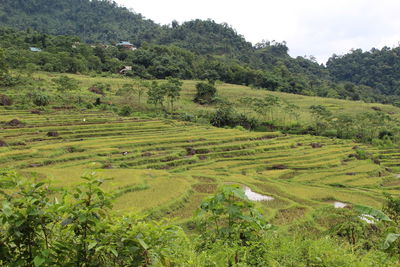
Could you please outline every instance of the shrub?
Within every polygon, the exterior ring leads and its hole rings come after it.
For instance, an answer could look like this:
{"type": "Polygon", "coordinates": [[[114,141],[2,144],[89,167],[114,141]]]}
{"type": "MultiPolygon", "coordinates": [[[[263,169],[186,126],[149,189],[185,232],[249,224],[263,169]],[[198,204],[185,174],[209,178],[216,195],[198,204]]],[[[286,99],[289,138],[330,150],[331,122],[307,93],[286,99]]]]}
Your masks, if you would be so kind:
{"type": "Polygon", "coordinates": [[[259,124],[257,120],[252,118],[248,118],[246,115],[242,114],[237,114],[233,107],[228,104],[224,104],[226,105],[221,105],[211,117],[210,122],[213,126],[220,127],[232,127],[241,126],[247,129],[255,129],[258,125],[259,124]]]}
{"type": "Polygon", "coordinates": [[[58,77],[60,78],[53,79],[53,81],[56,85],[56,89],[61,92],[77,90],[79,87],[80,82],[77,80],[64,75],[62,76],[58,77]]]}
{"type": "Polygon", "coordinates": [[[236,122],[235,124],[244,128],[250,130],[254,129],[258,127],[259,123],[255,118],[250,118],[248,117],[244,114],[239,114],[236,118],[236,122]]]}
{"type": "Polygon", "coordinates": [[[13,102],[11,98],[8,96],[4,95],[0,95],[0,106],[11,106],[13,102]]]}
{"type": "Polygon", "coordinates": [[[197,118],[196,117],[196,116],[191,114],[185,113],[181,113],[183,114],[179,114],[179,119],[185,121],[191,122],[195,122],[197,118]]]}
{"type": "Polygon", "coordinates": [[[356,149],[356,158],[360,160],[365,160],[369,158],[369,157],[368,153],[364,150],[360,149],[356,149]]]}
{"type": "Polygon", "coordinates": [[[332,137],[337,137],[338,135],[338,133],[336,129],[329,129],[325,130],[322,134],[323,136],[332,137]]]}
{"type": "Polygon", "coordinates": [[[193,101],[196,103],[203,105],[204,104],[211,104],[214,102],[216,95],[217,91],[214,85],[210,83],[201,82],[196,84],[196,88],[197,90],[196,95],[193,101]]]}
{"type": "Polygon", "coordinates": [[[133,109],[129,106],[124,106],[119,110],[118,114],[121,116],[129,116],[133,113],[133,109]]]}
{"type": "Polygon", "coordinates": [[[88,109],[93,109],[94,107],[95,106],[91,103],[88,103],[84,106],[88,109]]]}
{"type": "Polygon", "coordinates": [[[213,126],[220,127],[229,126],[234,127],[236,123],[236,116],[234,109],[229,105],[223,105],[218,108],[212,117],[210,121],[210,122],[213,126]]]}
{"type": "Polygon", "coordinates": [[[45,106],[49,105],[50,101],[50,96],[47,94],[43,92],[39,91],[34,91],[31,95],[32,102],[37,106],[45,106]]]}

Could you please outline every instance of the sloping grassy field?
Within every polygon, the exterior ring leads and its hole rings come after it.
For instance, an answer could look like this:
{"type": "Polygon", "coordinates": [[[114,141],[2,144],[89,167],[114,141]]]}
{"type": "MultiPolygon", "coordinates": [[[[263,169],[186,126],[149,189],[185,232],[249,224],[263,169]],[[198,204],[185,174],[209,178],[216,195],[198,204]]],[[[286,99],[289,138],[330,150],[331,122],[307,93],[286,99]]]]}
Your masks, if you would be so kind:
{"type": "MultiPolygon", "coordinates": [[[[255,98],[264,97],[268,94],[276,96],[290,103],[298,106],[298,123],[305,124],[310,123],[312,118],[309,107],[313,105],[322,105],[335,114],[350,114],[354,115],[373,111],[377,108],[394,117],[400,119],[400,108],[389,105],[385,105],[376,103],[365,103],[361,101],[351,101],[338,99],[317,97],[307,96],[262,90],[251,89],[250,87],[238,85],[220,83],[216,85],[220,97],[228,100],[233,103],[238,110],[244,112],[250,112],[247,106],[239,101],[242,97],[251,97],[255,98]]],[[[112,90],[106,93],[106,98],[113,102],[121,102],[120,97],[115,97],[115,92],[126,83],[134,83],[131,78],[118,76],[114,77],[92,77],[84,75],[68,74],[62,74],[80,81],[80,86],[85,94],[92,97],[96,96],[86,90],[96,83],[106,83],[111,85],[112,90]]],[[[184,81],[183,88],[180,99],[175,105],[177,111],[190,113],[199,112],[205,112],[214,110],[216,106],[203,106],[195,104],[193,100],[196,91],[195,86],[198,81],[184,81]]],[[[48,85],[52,83],[51,80],[60,76],[61,74],[49,73],[42,72],[33,74],[36,80],[40,81],[46,89],[52,89],[48,85]]],[[[141,107],[148,108],[146,94],[144,94],[141,103],[141,107]]],[[[132,104],[137,104],[134,100],[132,104]]]]}
{"type": "Polygon", "coordinates": [[[120,117],[111,112],[83,110],[79,112],[65,110],[34,114],[29,111],[9,110],[0,108],[0,137],[7,145],[0,148],[0,167],[16,168],[24,174],[50,180],[55,187],[68,186],[79,182],[82,174],[96,172],[101,178],[111,178],[104,186],[110,192],[115,193],[116,203],[115,209],[121,212],[134,211],[147,211],[156,216],[167,216],[185,220],[190,218],[202,199],[216,190],[219,185],[227,183],[238,183],[248,186],[255,192],[270,196],[275,200],[257,203],[270,220],[277,224],[286,224],[307,215],[313,209],[322,205],[331,205],[335,201],[381,207],[382,190],[397,191],[400,183],[393,173],[388,172],[388,167],[395,167],[400,150],[384,150],[363,146],[381,159],[381,163],[370,160],[357,160],[354,156],[356,144],[350,141],[311,136],[285,135],[278,132],[252,132],[220,128],[177,121],[145,118],[120,117]],[[6,124],[13,119],[19,119],[23,124],[12,126],[6,124]]]}

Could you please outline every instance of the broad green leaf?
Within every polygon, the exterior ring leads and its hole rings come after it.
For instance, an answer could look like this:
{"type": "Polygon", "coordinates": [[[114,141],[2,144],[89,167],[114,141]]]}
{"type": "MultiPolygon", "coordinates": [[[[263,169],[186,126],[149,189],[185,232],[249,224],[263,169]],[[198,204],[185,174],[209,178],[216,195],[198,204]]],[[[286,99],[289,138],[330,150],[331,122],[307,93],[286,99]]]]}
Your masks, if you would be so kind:
{"type": "Polygon", "coordinates": [[[141,239],[138,239],[138,241],[142,247],[146,250],[149,248],[147,244],[141,239]]]}
{"type": "Polygon", "coordinates": [[[115,255],[113,256],[118,257],[118,252],[113,248],[110,249],[110,251],[115,255]]]}
{"type": "Polygon", "coordinates": [[[383,245],[383,249],[387,249],[392,245],[390,244],[394,243],[398,238],[399,240],[400,234],[389,233],[386,237],[386,238],[383,245]]]}
{"type": "Polygon", "coordinates": [[[12,210],[9,204],[9,202],[8,204],[7,202],[3,204],[3,208],[2,210],[4,214],[8,217],[12,215],[12,210]]]}
{"type": "Polygon", "coordinates": [[[39,256],[36,256],[33,261],[35,266],[36,267],[38,267],[42,265],[42,264],[47,260],[39,256]]]}
{"type": "Polygon", "coordinates": [[[391,221],[391,220],[386,214],[381,211],[367,206],[357,205],[353,205],[354,210],[358,211],[359,213],[373,216],[373,217],[382,221],[391,221]]]}
{"type": "Polygon", "coordinates": [[[93,248],[97,245],[97,242],[95,241],[93,242],[91,242],[88,246],[88,248],[89,250],[93,248]]]}

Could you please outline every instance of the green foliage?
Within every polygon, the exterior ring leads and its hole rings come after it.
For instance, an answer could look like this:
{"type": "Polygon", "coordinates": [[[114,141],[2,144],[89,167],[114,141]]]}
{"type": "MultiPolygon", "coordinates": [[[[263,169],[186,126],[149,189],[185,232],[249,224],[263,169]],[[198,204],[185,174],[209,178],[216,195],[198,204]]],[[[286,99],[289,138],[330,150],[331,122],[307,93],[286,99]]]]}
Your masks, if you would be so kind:
{"type": "Polygon", "coordinates": [[[141,103],[141,99],[143,95],[148,89],[150,87],[150,83],[147,81],[141,80],[137,80],[135,84],[134,90],[137,96],[139,106],[141,103]]]}
{"type": "Polygon", "coordinates": [[[389,226],[387,230],[387,234],[383,243],[382,248],[388,252],[393,255],[399,255],[400,249],[400,233],[399,235],[400,229],[399,230],[400,222],[400,198],[391,196],[391,195],[386,193],[385,196],[386,200],[384,205],[383,210],[388,216],[392,222],[389,226]]]}
{"type": "Polygon", "coordinates": [[[0,77],[2,77],[6,74],[8,73],[8,68],[6,62],[5,55],[4,57],[4,52],[1,48],[0,51],[0,77]]]}
{"type": "Polygon", "coordinates": [[[14,77],[9,74],[9,67],[7,62],[7,58],[5,56],[4,50],[0,48],[0,86],[5,86],[7,87],[15,85],[22,82],[20,77],[14,77]]]}
{"type": "Polygon", "coordinates": [[[242,255],[239,256],[242,247],[246,248],[256,244],[259,240],[271,226],[265,220],[259,211],[254,208],[254,204],[249,201],[241,187],[234,185],[227,185],[220,188],[216,194],[204,200],[200,205],[197,215],[199,219],[199,232],[201,233],[197,250],[210,248],[215,249],[214,245],[221,246],[226,246],[234,249],[227,255],[232,254],[226,259],[219,259],[226,262],[237,264],[242,255]]]}
{"type": "Polygon", "coordinates": [[[37,106],[45,106],[49,105],[51,99],[50,95],[45,92],[39,90],[35,90],[35,91],[29,94],[29,96],[32,100],[33,104],[34,104],[37,106]]]}
{"type": "Polygon", "coordinates": [[[133,109],[129,106],[124,106],[119,110],[118,114],[121,116],[129,116],[133,113],[133,109]]]}
{"type": "Polygon", "coordinates": [[[157,266],[178,263],[183,266],[188,264],[193,256],[191,251],[189,240],[181,228],[162,223],[149,222],[138,216],[115,217],[111,218],[109,212],[112,207],[110,195],[104,192],[101,186],[104,182],[91,175],[82,177],[86,181],[67,191],[55,192],[42,182],[38,183],[23,178],[13,171],[1,170],[0,175],[0,192],[3,196],[1,201],[0,228],[2,234],[0,238],[0,264],[10,266],[131,266],[148,265],[157,266]]]}
{"type": "Polygon", "coordinates": [[[392,196],[389,194],[385,194],[386,201],[385,202],[383,209],[384,213],[388,215],[390,219],[394,221],[397,225],[400,225],[400,198],[396,198],[392,196]]]}
{"type": "Polygon", "coordinates": [[[225,239],[234,237],[233,240],[244,240],[244,241],[252,235],[258,233],[253,229],[265,230],[270,227],[265,221],[259,212],[254,208],[254,204],[248,200],[242,188],[236,185],[228,185],[220,188],[218,192],[215,195],[208,198],[201,203],[197,214],[204,225],[200,225],[211,232],[208,232],[217,239],[225,239]]]}
{"type": "MultiPolygon", "coordinates": [[[[172,77],[182,79],[206,79],[212,82],[220,80],[228,83],[250,85],[255,88],[299,94],[369,101],[394,102],[398,100],[383,96],[369,87],[363,85],[358,86],[350,83],[336,83],[331,80],[326,70],[314,61],[300,57],[293,59],[287,53],[288,48],[285,43],[267,42],[253,47],[232,29],[224,24],[220,25],[212,21],[203,21],[198,20],[185,23],[175,28],[161,27],[151,35],[139,39],[134,43],[139,46],[146,38],[151,39],[151,44],[145,43],[134,51],[123,49],[114,44],[122,40],[112,36],[108,36],[112,45],[99,45],[94,47],[80,42],[79,38],[72,36],[55,36],[32,31],[18,31],[0,27],[0,44],[5,50],[5,60],[11,68],[26,69],[30,74],[33,69],[37,69],[52,72],[85,73],[118,73],[127,65],[133,69],[123,73],[128,76],[146,79],[172,77]],[[35,47],[42,48],[42,52],[31,52],[28,47],[35,47]],[[192,27],[198,27],[202,30],[192,27]]],[[[102,19],[106,17],[103,7],[97,6],[97,0],[91,10],[97,8],[102,11],[96,19],[102,19]]],[[[61,8],[61,12],[73,13],[77,10],[64,11],[61,3],[57,8],[61,8]]],[[[133,35],[129,34],[129,38],[136,39],[141,33],[137,32],[133,35]]],[[[73,6],[86,5],[88,1],[83,1],[73,6]]],[[[121,10],[114,6],[109,9],[114,9],[118,14],[121,10]]],[[[86,39],[90,29],[86,29],[84,35],[86,39]]],[[[24,9],[24,3],[15,7],[24,9]]],[[[9,78],[7,84],[16,83],[9,78]]],[[[47,4],[50,9],[55,8],[52,4],[47,4]]]]}
{"type": "MultiPolygon", "coordinates": [[[[327,221],[333,226],[330,232],[334,238],[319,233],[310,238],[302,231],[290,234],[284,229],[271,228],[255,207],[254,203],[249,201],[241,187],[233,185],[225,185],[201,203],[196,218],[198,228],[189,236],[178,226],[146,219],[140,215],[128,215],[122,216],[111,213],[113,196],[103,190],[103,181],[92,175],[82,177],[84,182],[68,189],[54,190],[45,183],[22,177],[13,171],[1,169],[0,174],[0,193],[2,197],[0,203],[0,264],[6,266],[252,266],[268,266],[272,265],[289,266],[394,266],[396,261],[388,254],[379,251],[369,239],[374,240],[379,224],[372,226],[364,222],[360,217],[360,212],[371,212],[370,208],[360,207],[353,209],[328,209],[317,215],[318,220],[327,221]],[[334,237],[344,238],[350,245],[343,243],[334,237]]],[[[384,241],[383,249],[389,252],[393,250],[399,235],[390,233],[384,241]]]]}
{"type": "Polygon", "coordinates": [[[311,112],[316,119],[322,119],[327,118],[333,114],[324,106],[320,105],[311,105],[310,108],[311,112]]]}
{"type": "MultiPolygon", "coordinates": [[[[142,15],[133,13],[126,8],[120,7],[113,1],[87,1],[73,0],[67,3],[60,0],[51,1],[41,0],[33,2],[19,1],[11,1],[7,0],[1,3],[1,9],[6,8],[7,13],[7,17],[1,16],[0,21],[2,25],[16,26],[23,29],[32,28],[32,25],[36,25],[34,28],[49,34],[61,35],[70,34],[81,36],[84,40],[92,43],[125,40],[132,38],[134,43],[149,41],[160,29],[155,23],[149,20],[145,20],[142,15]]],[[[46,35],[34,39],[38,47],[46,47],[49,42],[46,35]]]]}
{"type": "Polygon", "coordinates": [[[342,56],[333,55],[327,62],[327,68],[335,79],[339,81],[346,81],[356,83],[354,84],[366,85],[374,88],[377,93],[388,95],[394,95],[399,96],[399,92],[398,88],[400,77],[397,70],[400,65],[400,59],[399,55],[400,47],[396,47],[390,48],[386,46],[381,49],[374,48],[369,51],[363,51],[360,49],[356,49],[342,56]]]}
{"type": "Polygon", "coordinates": [[[168,99],[170,106],[171,111],[175,110],[174,109],[174,102],[178,100],[180,96],[180,91],[181,93],[183,83],[178,79],[170,77],[168,77],[167,80],[167,82],[160,85],[160,90],[163,90],[167,99],[168,99]]]}
{"type": "Polygon", "coordinates": [[[360,160],[365,160],[369,158],[370,157],[366,151],[362,149],[356,149],[356,158],[360,160]]]}
{"type": "Polygon", "coordinates": [[[313,57],[308,58],[302,57],[293,58],[289,56],[287,42],[263,41],[253,46],[226,23],[219,24],[211,20],[195,20],[173,25],[159,25],[111,1],[70,0],[68,4],[60,0],[38,0],[33,3],[20,0],[16,1],[5,0],[0,5],[6,15],[0,16],[0,25],[23,29],[22,33],[6,28],[0,29],[0,45],[7,49],[7,61],[12,68],[23,67],[29,62],[39,66],[41,70],[74,73],[107,71],[113,73],[119,72],[123,66],[133,66],[132,70],[124,74],[147,79],[155,78],[162,79],[170,76],[181,79],[207,79],[211,81],[221,80],[230,83],[250,85],[256,88],[306,95],[313,95],[346,99],[395,103],[399,102],[396,79],[397,57],[398,48],[390,49],[386,47],[381,50],[376,49],[364,53],[358,49],[342,57],[334,56],[329,60],[326,67],[317,63],[313,57]],[[86,43],[114,44],[127,39],[140,49],[134,51],[128,50],[121,47],[100,45],[93,47],[81,43],[80,38],[86,43]],[[28,47],[39,47],[42,52],[30,52],[28,47]]]}
{"type": "Polygon", "coordinates": [[[156,108],[159,104],[162,108],[163,107],[163,103],[165,98],[166,92],[156,81],[153,81],[150,85],[150,86],[147,92],[148,98],[148,100],[147,100],[149,104],[154,104],[154,105],[156,108]]]}
{"type": "Polygon", "coordinates": [[[130,95],[134,93],[134,89],[133,84],[127,83],[125,84],[123,84],[123,86],[117,90],[116,95],[119,96],[126,96],[130,95]]]}
{"type": "Polygon", "coordinates": [[[220,127],[226,127],[224,126],[233,127],[240,126],[250,130],[251,129],[255,129],[259,124],[257,120],[249,117],[244,114],[238,114],[236,110],[234,109],[232,104],[228,103],[222,103],[211,117],[210,122],[213,126],[220,127]]]}
{"type": "Polygon", "coordinates": [[[73,91],[79,89],[79,84],[81,83],[77,80],[64,75],[62,76],[58,77],[60,78],[53,79],[53,81],[56,85],[56,89],[61,92],[66,92],[73,91]]]}
{"type": "Polygon", "coordinates": [[[53,225],[54,219],[53,214],[48,212],[52,207],[49,197],[51,191],[43,185],[45,183],[31,183],[21,177],[14,172],[1,170],[0,175],[0,192],[3,196],[2,199],[0,217],[2,235],[0,242],[0,263],[7,264],[14,266],[38,266],[42,265],[50,254],[50,241],[52,233],[51,228],[53,225]],[[17,194],[13,191],[17,189],[17,194]]]}
{"type": "Polygon", "coordinates": [[[399,240],[400,236],[400,234],[389,233],[386,237],[383,245],[383,249],[387,250],[391,248],[395,242],[399,240]]]}
{"type": "Polygon", "coordinates": [[[341,209],[336,212],[336,224],[331,230],[333,234],[345,237],[350,244],[354,245],[362,239],[367,239],[368,235],[367,234],[367,230],[368,224],[359,218],[360,213],[350,209],[341,209]]]}
{"type": "Polygon", "coordinates": [[[361,214],[366,215],[372,216],[376,220],[387,222],[390,222],[391,220],[385,213],[381,211],[367,206],[359,205],[353,205],[353,209],[361,214]]]}
{"type": "Polygon", "coordinates": [[[195,97],[193,101],[196,103],[201,104],[211,104],[215,101],[216,93],[217,95],[217,90],[213,84],[201,82],[196,84],[196,93],[195,97]]]}

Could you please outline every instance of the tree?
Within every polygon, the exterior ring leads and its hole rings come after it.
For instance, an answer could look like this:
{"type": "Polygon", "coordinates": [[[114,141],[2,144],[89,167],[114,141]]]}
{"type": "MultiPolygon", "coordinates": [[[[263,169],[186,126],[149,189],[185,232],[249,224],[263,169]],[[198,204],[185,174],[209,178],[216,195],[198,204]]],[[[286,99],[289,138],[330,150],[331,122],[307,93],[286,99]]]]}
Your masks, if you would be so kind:
{"type": "Polygon", "coordinates": [[[160,104],[163,108],[163,104],[165,97],[166,93],[160,85],[155,81],[153,81],[150,86],[147,93],[148,95],[148,100],[147,100],[149,104],[154,104],[155,108],[156,107],[160,104]]]}
{"type": "Polygon", "coordinates": [[[233,255],[229,258],[227,263],[217,266],[238,266],[240,256],[242,249],[251,248],[251,244],[257,247],[257,243],[271,226],[265,220],[260,212],[256,209],[254,204],[247,197],[244,192],[243,188],[237,185],[225,185],[219,189],[217,193],[209,197],[202,202],[197,212],[197,217],[199,221],[200,242],[199,246],[202,248],[212,246],[219,243],[224,247],[233,249],[233,255]]]}
{"type": "Polygon", "coordinates": [[[47,106],[50,102],[51,97],[46,93],[38,90],[34,91],[30,94],[29,95],[32,100],[33,103],[38,106],[47,106]]]}
{"type": "Polygon", "coordinates": [[[314,119],[317,133],[320,133],[323,129],[327,127],[327,122],[328,118],[333,114],[324,106],[320,105],[311,105],[310,108],[311,113],[314,119]]]}
{"type": "Polygon", "coordinates": [[[1,48],[0,50],[0,78],[4,75],[8,73],[8,68],[5,57],[4,52],[1,48]]]}
{"type": "Polygon", "coordinates": [[[174,102],[178,99],[179,99],[182,88],[183,83],[178,79],[170,77],[168,77],[167,80],[167,82],[161,85],[161,89],[165,91],[166,96],[169,100],[171,112],[172,111],[174,110],[174,102]]]}
{"type": "MultiPolygon", "coordinates": [[[[294,104],[290,103],[286,101],[283,101],[284,105],[283,104],[283,109],[285,112],[285,114],[289,114],[289,118],[293,120],[298,121],[300,115],[299,114],[300,107],[294,104]]],[[[285,124],[285,121],[284,122],[285,124]]]]}
{"type": "Polygon", "coordinates": [[[27,65],[26,63],[25,70],[28,77],[32,77],[33,73],[38,69],[37,65],[36,65],[32,63],[28,63],[27,65]]]}
{"type": "Polygon", "coordinates": [[[196,93],[195,97],[193,101],[196,103],[203,105],[204,104],[210,104],[214,102],[216,96],[217,90],[214,85],[210,83],[201,82],[196,84],[196,93]]]}
{"type": "Polygon", "coordinates": [[[140,106],[141,102],[141,99],[144,93],[149,89],[151,85],[148,81],[143,80],[139,80],[137,81],[136,81],[134,90],[135,90],[136,93],[138,98],[138,103],[140,106]]]}
{"type": "Polygon", "coordinates": [[[116,95],[121,96],[124,103],[128,105],[132,105],[133,99],[135,93],[135,89],[133,84],[129,83],[125,83],[127,84],[123,84],[123,85],[116,93],[116,95]]]}
{"type": "Polygon", "coordinates": [[[281,102],[280,98],[272,95],[267,95],[263,100],[264,104],[266,109],[269,110],[270,116],[270,120],[273,121],[274,119],[274,109],[278,108],[281,104],[281,102]]]}
{"type": "Polygon", "coordinates": [[[79,87],[80,82],[77,80],[64,75],[63,75],[58,78],[52,80],[56,85],[56,89],[61,92],[63,92],[77,90],[79,87]]]}
{"type": "Polygon", "coordinates": [[[0,51],[0,85],[8,86],[13,84],[12,79],[10,75],[8,73],[8,67],[4,53],[4,52],[1,48],[0,51]]]}

